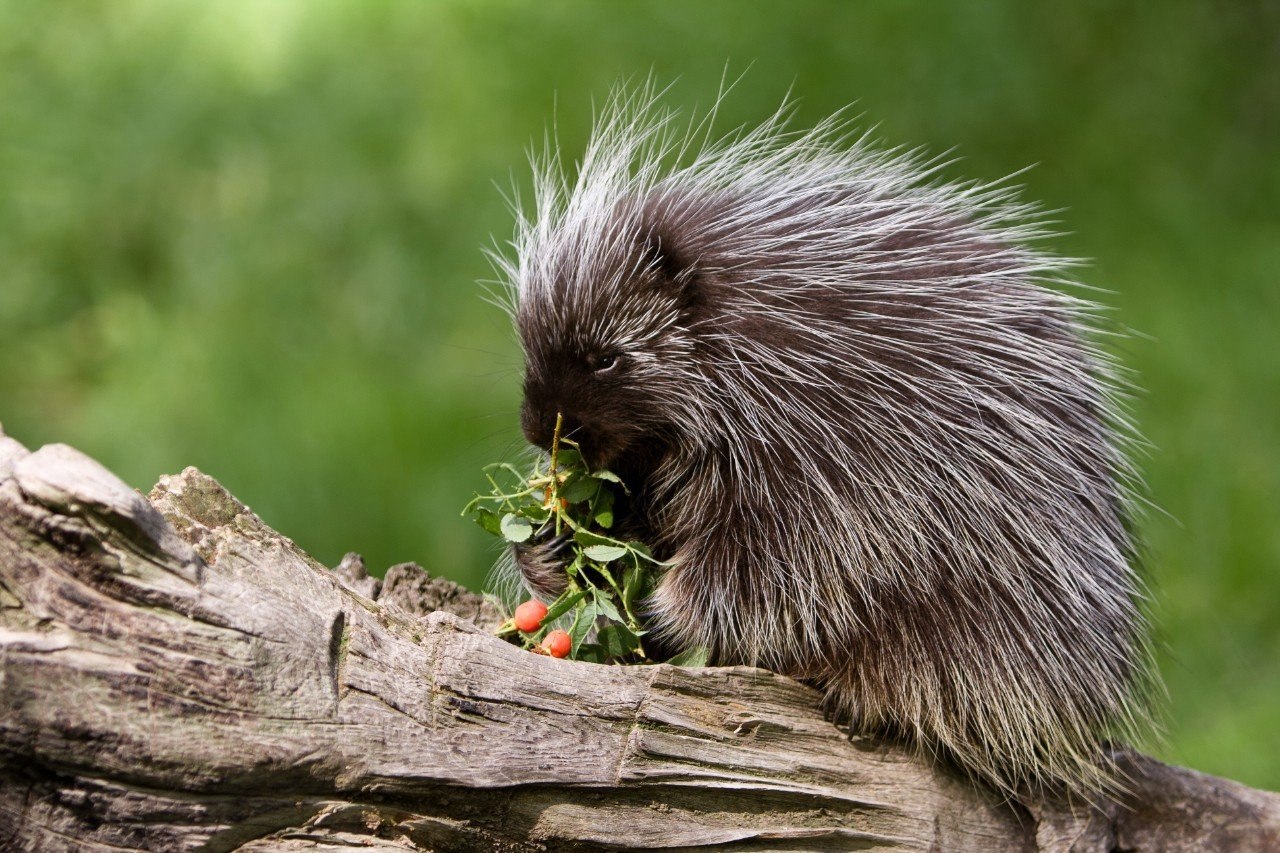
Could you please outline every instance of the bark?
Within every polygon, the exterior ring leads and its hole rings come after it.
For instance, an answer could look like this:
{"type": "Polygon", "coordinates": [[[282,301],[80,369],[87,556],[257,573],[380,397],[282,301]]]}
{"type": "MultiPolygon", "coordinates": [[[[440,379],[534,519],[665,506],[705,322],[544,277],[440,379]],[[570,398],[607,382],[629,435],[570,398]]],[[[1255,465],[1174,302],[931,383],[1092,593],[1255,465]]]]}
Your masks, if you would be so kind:
{"type": "Polygon", "coordinates": [[[481,599],[412,565],[394,567],[383,581],[370,578],[354,554],[330,571],[270,528],[214,480],[193,469],[161,480],[148,497],[134,491],[93,460],[61,444],[30,453],[0,432],[0,849],[325,850],[341,848],[542,851],[608,850],[827,851],[875,849],[1280,850],[1280,796],[1123,752],[1134,793],[1120,802],[1083,805],[1010,803],[893,744],[847,738],[822,718],[816,692],[789,679],[751,668],[608,667],[534,656],[492,636],[499,614],[481,599]]]}

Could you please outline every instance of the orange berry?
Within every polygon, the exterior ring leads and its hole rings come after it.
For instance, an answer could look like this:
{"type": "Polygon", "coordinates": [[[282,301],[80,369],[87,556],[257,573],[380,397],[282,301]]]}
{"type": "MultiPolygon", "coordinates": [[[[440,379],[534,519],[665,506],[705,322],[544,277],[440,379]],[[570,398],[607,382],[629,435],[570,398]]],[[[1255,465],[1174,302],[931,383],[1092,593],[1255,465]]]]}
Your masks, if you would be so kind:
{"type": "Polygon", "coordinates": [[[557,629],[549,633],[544,640],[542,644],[548,654],[556,658],[564,658],[570,653],[572,646],[572,641],[570,635],[565,631],[557,629]]]}
{"type": "Polygon", "coordinates": [[[519,630],[526,633],[533,632],[539,629],[548,610],[545,604],[537,600],[528,600],[519,605],[515,610],[514,623],[519,630]]]}

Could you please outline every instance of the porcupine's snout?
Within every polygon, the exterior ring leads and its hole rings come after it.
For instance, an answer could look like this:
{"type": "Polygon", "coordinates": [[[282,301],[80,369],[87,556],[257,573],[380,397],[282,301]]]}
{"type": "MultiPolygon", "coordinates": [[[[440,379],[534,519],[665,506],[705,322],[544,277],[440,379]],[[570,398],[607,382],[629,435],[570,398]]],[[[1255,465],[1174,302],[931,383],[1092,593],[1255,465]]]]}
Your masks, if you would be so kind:
{"type": "Polygon", "coordinates": [[[561,417],[560,436],[581,444],[585,452],[594,445],[593,438],[584,427],[576,411],[569,410],[557,396],[535,389],[527,389],[521,412],[521,425],[524,436],[531,444],[549,452],[554,442],[557,415],[561,417]]]}
{"type": "Polygon", "coordinates": [[[594,398],[589,394],[583,395],[584,380],[577,378],[578,405],[572,405],[564,392],[553,383],[526,381],[524,399],[521,412],[521,425],[524,436],[532,444],[549,452],[554,441],[557,416],[561,418],[560,437],[571,441],[578,446],[588,464],[594,467],[607,466],[624,447],[624,443],[615,435],[618,431],[606,416],[592,405],[594,398]]]}
{"type": "Polygon", "coordinates": [[[553,440],[554,432],[555,414],[551,413],[549,417],[540,407],[533,404],[530,398],[527,394],[521,410],[521,427],[526,440],[531,444],[541,448],[549,450],[553,440]]]}
{"type": "Polygon", "coordinates": [[[600,432],[585,425],[575,413],[567,412],[553,403],[541,406],[531,403],[526,399],[521,416],[522,430],[526,439],[534,445],[549,453],[554,442],[557,413],[562,415],[560,434],[562,440],[567,439],[577,445],[589,465],[598,466],[608,463],[610,455],[604,452],[609,443],[600,432]]]}
{"type": "MultiPolygon", "coordinates": [[[[544,450],[550,451],[554,439],[557,414],[563,412],[563,404],[541,387],[526,384],[525,394],[521,412],[521,425],[524,436],[530,443],[544,450]]],[[[561,426],[561,434],[565,435],[576,426],[566,412],[561,426]]]]}

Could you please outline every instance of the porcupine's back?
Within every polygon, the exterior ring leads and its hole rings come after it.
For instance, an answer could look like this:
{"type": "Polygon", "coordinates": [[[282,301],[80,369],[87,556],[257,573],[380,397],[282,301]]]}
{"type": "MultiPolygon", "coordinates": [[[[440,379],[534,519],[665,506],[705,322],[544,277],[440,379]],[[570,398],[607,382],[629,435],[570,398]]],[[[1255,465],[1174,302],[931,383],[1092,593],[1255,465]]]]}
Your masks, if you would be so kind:
{"type": "Polygon", "coordinates": [[[553,162],[541,175],[537,217],[523,223],[511,276],[517,287],[516,316],[526,355],[526,431],[537,437],[538,412],[565,411],[598,461],[625,470],[640,491],[631,525],[672,562],[652,601],[653,627],[674,646],[706,645],[716,661],[757,664],[821,683],[832,706],[861,731],[887,732],[947,755],[971,773],[1013,793],[1041,787],[1085,793],[1112,782],[1099,740],[1107,732],[1127,735],[1145,722],[1140,696],[1148,671],[1132,545],[1125,526],[1131,472],[1121,451],[1127,434],[1108,361],[1089,343],[1092,305],[1054,289],[1069,264],[1028,247],[1038,230],[1006,189],[930,183],[931,168],[918,159],[837,141],[831,125],[805,135],[786,135],[776,120],[663,171],[666,118],[619,101],[601,124],[573,186],[558,184],[553,162]],[[622,361],[602,383],[594,361],[606,351],[622,361]]]}

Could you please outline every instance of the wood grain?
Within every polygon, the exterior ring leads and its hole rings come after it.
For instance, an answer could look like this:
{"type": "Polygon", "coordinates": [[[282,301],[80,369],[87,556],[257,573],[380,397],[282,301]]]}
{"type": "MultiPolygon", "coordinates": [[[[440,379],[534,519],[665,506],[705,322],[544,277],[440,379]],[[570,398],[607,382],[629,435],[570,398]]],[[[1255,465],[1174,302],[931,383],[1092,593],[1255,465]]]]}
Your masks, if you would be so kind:
{"type": "Polygon", "coordinates": [[[355,554],[331,571],[267,525],[208,476],[190,468],[141,495],[87,456],[61,444],[29,452],[0,432],[0,848],[7,850],[336,850],[354,845],[383,850],[491,851],[664,850],[768,851],[925,850],[1280,850],[1280,796],[1124,752],[1119,759],[1133,780],[1134,794],[1123,802],[1083,805],[1012,803],[890,743],[848,739],[821,716],[816,692],[787,678],[751,668],[608,667],[532,655],[491,636],[499,615],[482,599],[412,565],[396,566],[382,582],[369,577],[355,554]]]}

